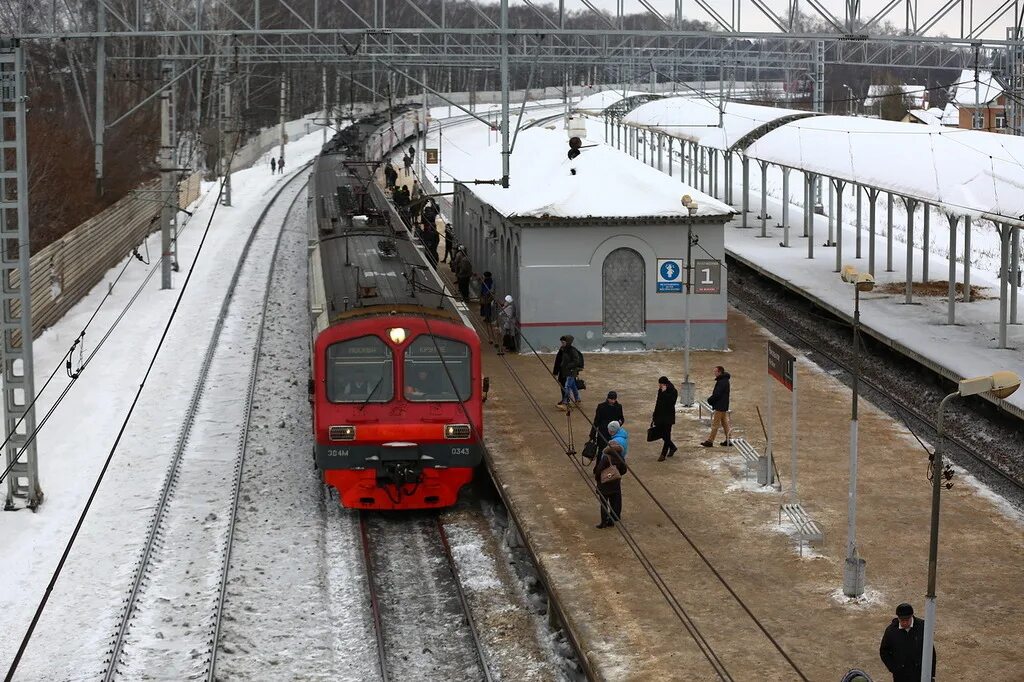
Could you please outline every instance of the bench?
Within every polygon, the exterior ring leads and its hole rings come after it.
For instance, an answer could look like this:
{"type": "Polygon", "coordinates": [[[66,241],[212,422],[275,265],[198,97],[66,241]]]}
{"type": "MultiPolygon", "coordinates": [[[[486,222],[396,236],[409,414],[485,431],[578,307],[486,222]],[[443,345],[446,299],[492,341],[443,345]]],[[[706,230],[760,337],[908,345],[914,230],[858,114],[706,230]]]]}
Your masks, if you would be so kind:
{"type": "Polygon", "coordinates": [[[800,552],[802,556],[804,542],[806,542],[810,545],[819,544],[823,542],[823,532],[819,525],[811,519],[799,503],[782,504],[779,509],[779,522],[781,525],[781,517],[784,512],[797,529],[797,535],[800,545],[800,552]]]}
{"type": "Polygon", "coordinates": [[[756,469],[759,459],[759,454],[753,446],[743,438],[731,438],[732,444],[742,456],[746,466],[746,472],[745,476],[749,477],[751,469],[756,469]]]}

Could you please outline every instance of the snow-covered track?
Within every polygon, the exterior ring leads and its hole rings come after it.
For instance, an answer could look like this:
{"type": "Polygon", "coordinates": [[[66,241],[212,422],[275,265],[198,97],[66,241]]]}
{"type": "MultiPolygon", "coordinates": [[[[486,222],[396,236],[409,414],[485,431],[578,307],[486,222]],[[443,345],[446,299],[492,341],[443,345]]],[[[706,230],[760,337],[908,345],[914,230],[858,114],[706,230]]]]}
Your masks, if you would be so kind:
{"type": "Polygon", "coordinates": [[[218,634],[232,545],[240,479],[245,462],[247,435],[273,265],[286,221],[304,185],[308,163],[279,187],[252,227],[225,294],[179,432],[174,451],[150,521],[147,534],[108,651],[103,678],[106,682],[125,675],[134,679],[213,679],[218,634]],[[273,258],[250,262],[248,255],[257,241],[273,245],[273,258]]]}
{"type": "Polygon", "coordinates": [[[376,633],[380,675],[383,681],[411,679],[434,679],[478,681],[492,679],[486,655],[483,650],[440,517],[432,514],[374,515],[360,513],[360,526],[367,582],[376,633]]]}

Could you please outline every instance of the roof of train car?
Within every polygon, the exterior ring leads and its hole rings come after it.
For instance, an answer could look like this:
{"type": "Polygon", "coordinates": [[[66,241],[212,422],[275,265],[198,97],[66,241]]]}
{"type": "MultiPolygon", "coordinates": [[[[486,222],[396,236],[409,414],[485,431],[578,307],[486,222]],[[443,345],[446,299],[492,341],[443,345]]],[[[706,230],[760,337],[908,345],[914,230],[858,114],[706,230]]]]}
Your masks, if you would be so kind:
{"type": "MultiPolygon", "coordinates": [[[[393,231],[388,224],[371,225],[357,219],[350,225],[339,219],[330,233],[320,232],[320,255],[329,314],[332,322],[340,315],[356,316],[362,307],[371,315],[373,306],[389,306],[405,309],[415,306],[424,308],[423,312],[457,318],[458,312],[450,297],[438,294],[438,284],[404,226],[400,225],[393,231]],[[381,254],[381,244],[386,241],[394,246],[394,255],[381,254]],[[414,271],[417,285],[414,292],[410,282],[414,271]]],[[[345,184],[362,184],[370,169],[361,166],[359,161],[346,169],[344,153],[329,153],[320,155],[315,165],[312,187],[316,197],[324,197],[324,201],[317,199],[314,204],[319,226],[322,213],[325,209],[330,217],[337,214],[336,192],[339,186],[345,184]]],[[[381,210],[386,221],[390,212],[381,210]]]]}

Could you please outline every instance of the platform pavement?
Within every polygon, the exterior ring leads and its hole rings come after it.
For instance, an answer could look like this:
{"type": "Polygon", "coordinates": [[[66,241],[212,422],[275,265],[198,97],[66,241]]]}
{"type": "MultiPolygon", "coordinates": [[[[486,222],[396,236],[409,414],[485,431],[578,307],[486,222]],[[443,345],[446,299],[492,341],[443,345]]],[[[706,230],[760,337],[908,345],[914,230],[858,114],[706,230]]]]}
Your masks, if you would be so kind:
{"type": "MultiPolygon", "coordinates": [[[[850,391],[838,381],[800,358],[799,490],[804,507],[825,530],[825,544],[800,557],[795,541],[776,524],[781,495],[744,480],[742,460],[732,449],[699,447],[707,432],[694,413],[680,413],[675,434],[680,450],[672,460],[656,462],[661,444],[644,442],[660,374],[679,380],[681,353],[656,352],[644,354],[588,354],[583,407],[589,418],[607,390],[618,390],[631,436],[629,464],[810,680],[839,680],[848,668],[863,667],[878,680],[889,679],[877,655],[880,637],[897,603],[910,600],[921,614],[926,576],[930,485],[926,478],[927,455],[906,429],[862,399],[858,540],[867,564],[868,591],[861,602],[847,603],[840,591],[845,544],[850,391]]],[[[492,379],[485,424],[491,466],[574,631],[599,677],[608,680],[707,680],[720,679],[616,529],[597,530],[598,506],[584,481],[528,403],[498,356],[485,352],[485,372],[492,379]]],[[[940,554],[937,645],[939,680],[1010,679],[1019,673],[1019,633],[1024,623],[1018,600],[1024,585],[1017,561],[1024,547],[1024,521],[958,475],[954,489],[944,493],[940,554]]],[[[800,678],[630,476],[623,483],[624,521],[665,581],[735,680],[792,680],[800,678]]],[[[734,422],[760,451],[764,443],[754,406],[765,408],[765,332],[735,310],[729,310],[730,352],[698,352],[692,356],[699,397],[711,393],[711,367],[722,363],[732,374],[734,422]]],[[[508,355],[507,359],[563,434],[567,420],[555,407],[558,389],[549,372],[553,356],[508,355]]],[[[573,432],[579,449],[589,430],[584,420],[573,416],[573,432]]],[[[777,443],[789,444],[788,419],[777,420],[777,443]]],[[[784,482],[789,468],[784,445],[776,445],[784,482]]],[[[776,388],[775,408],[783,404],[784,389],[776,388]]]]}

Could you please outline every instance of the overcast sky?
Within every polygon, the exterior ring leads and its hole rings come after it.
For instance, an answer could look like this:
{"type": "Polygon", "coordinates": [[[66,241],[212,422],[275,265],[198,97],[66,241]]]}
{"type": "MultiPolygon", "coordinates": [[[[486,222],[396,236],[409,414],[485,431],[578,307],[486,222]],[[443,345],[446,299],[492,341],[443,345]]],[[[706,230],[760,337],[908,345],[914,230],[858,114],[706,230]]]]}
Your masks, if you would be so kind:
{"type": "MultiPolygon", "coordinates": [[[[774,25],[748,0],[742,0],[741,17],[741,29],[749,31],[774,31],[774,25]]],[[[955,37],[960,37],[960,7],[955,7],[927,35],[938,35],[942,33],[955,37]]],[[[974,24],[979,25],[1002,3],[998,0],[973,0],[974,24]]],[[[920,25],[946,3],[942,0],[915,0],[918,7],[918,24],[920,25]]],[[[1012,9],[1000,19],[983,37],[994,39],[1005,39],[1005,29],[1013,23],[1012,9]]],[[[711,20],[694,0],[683,0],[683,13],[685,17],[701,20],[711,20]]],[[[884,0],[862,0],[861,15],[864,20],[871,18],[886,4],[884,0]]],[[[708,4],[728,20],[731,15],[731,4],[729,0],[707,0],[708,4]]],[[[674,14],[674,0],[648,0],[668,19],[674,14]]],[[[842,21],[845,13],[843,0],[822,0],[822,4],[842,21]]],[[[905,25],[905,2],[885,18],[901,28],[905,25]]],[[[598,7],[615,14],[616,0],[591,0],[598,7]]],[[[766,4],[781,16],[787,4],[787,0],[768,0],[766,4]]],[[[643,5],[637,0],[625,0],[626,13],[644,11],[643,5]]],[[[971,0],[964,0],[964,25],[970,26],[970,10],[971,0]]],[[[577,0],[565,0],[566,9],[585,9],[585,5],[577,0]]],[[[804,14],[814,12],[805,1],[799,4],[804,14]]]]}

